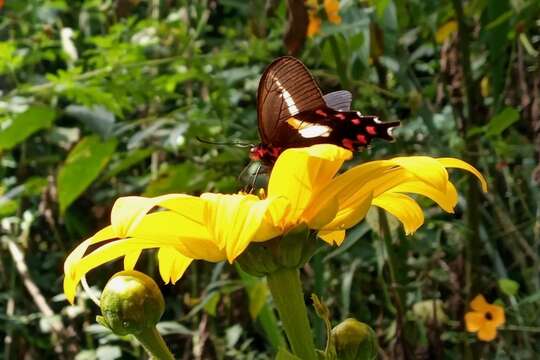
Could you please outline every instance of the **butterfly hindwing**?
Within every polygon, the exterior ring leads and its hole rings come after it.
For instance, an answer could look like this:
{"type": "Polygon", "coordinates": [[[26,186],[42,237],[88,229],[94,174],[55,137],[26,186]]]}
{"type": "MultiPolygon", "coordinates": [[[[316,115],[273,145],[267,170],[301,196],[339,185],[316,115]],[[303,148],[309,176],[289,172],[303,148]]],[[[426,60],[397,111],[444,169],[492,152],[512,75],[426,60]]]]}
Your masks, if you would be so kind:
{"type": "Polygon", "coordinates": [[[322,143],[331,143],[348,149],[352,151],[357,151],[367,147],[373,138],[380,138],[385,140],[392,141],[391,129],[399,125],[399,122],[390,122],[384,123],[380,122],[376,116],[363,116],[359,112],[351,111],[337,111],[325,105],[324,107],[303,112],[295,116],[296,121],[288,121],[287,124],[292,127],[294,126],[300,136],[304,138],[303,140],[296,140],[296,146],[307,146],[322,143]]]}
{"type": "Polygon", "coordinates": [[[338,91],[332,92],[324,95],[323,98],[327,106],[335,110],[342,111],[349,111],[351,105],[352,99],[352,95],[349,91],[345,90],[340,90],[338,91]]]}

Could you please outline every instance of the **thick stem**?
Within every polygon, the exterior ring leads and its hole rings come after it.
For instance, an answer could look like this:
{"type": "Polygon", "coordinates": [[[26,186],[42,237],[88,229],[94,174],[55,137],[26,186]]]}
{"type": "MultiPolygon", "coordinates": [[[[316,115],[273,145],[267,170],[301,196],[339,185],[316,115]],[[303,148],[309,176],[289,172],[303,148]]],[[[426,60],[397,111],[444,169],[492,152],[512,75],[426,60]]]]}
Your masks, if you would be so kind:
{"type": "Polygon", "coordinates": [[[304,301],[302,288],[298,269],[292,268],[284,268],[267,275],[268,285],[272,295],[274,302],[279,314],[288,340],[292,350],[295,355],[304,360],[316,360],[317,358],[314,345],[313,336],[310,326],[306,307],[304,301]]]}
{"type": "Polygon", "coordinates": [[[142,333],[135,335],[136,338],[150,355],[152,359],[161,360],[174,360],[174,358],[163,339],[155,327],[150,328],[146,328],[142,333]]]}

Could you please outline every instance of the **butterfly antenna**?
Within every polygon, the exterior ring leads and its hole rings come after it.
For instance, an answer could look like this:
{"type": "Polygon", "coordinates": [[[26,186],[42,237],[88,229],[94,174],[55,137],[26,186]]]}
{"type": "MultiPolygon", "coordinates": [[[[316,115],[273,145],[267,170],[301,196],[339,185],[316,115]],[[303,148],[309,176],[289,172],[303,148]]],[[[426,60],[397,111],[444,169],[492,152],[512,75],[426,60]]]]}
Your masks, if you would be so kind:
{"type": "Polygon", "coordinates": [[[196,138],[199,142],[207,144],[216,145],[231,145],[244,148],[251,147],[255,146],[251,143],[245,143],[237,141],[229,142],[219,142],[207,140],[202,138],[198,136],[196,136],[196,138]]]}

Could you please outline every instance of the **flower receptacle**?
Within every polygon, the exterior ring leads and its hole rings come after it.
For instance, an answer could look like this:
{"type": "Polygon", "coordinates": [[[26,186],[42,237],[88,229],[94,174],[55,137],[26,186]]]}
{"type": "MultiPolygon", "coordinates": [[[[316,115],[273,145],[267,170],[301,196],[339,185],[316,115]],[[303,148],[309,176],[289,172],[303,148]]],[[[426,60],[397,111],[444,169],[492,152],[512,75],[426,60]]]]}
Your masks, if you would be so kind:
{"type": "Polygon", "coordinates": [[[256,276],[264,276],[284,268],[296,269],[302,267],[312,256],[317,248],[318,244],[315,234],[309,230],[306,226],[300,226],[281,236],[264,242],[252,243],[248,248],[237,260],[244,271],[256,276]]]}

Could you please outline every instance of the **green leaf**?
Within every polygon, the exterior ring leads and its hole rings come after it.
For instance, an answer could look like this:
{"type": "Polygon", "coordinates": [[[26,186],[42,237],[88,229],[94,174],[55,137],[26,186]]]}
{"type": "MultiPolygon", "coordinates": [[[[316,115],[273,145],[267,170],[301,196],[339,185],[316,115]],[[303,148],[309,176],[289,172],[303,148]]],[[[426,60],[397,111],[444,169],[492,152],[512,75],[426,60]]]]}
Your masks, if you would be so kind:
{"type": "Polygon", "coordinates": [[[491,119],[487,126],[486,135],[489,136],[500,135],[503,131],[509,127],[514,123],[519,120],[519,113],[515,108],[507,107],[501,112],[495,116],[491,119]]]}
{"type": "Polygon", "coordinates": [[[73,117],[82,123],[90,130],[100,135],[105,138],[109,137],[112,132],[115,122],[115,115],[102,106],[94,105],[96,106],[89,107],[77,105],[70,105],[65,108],[65,113],[70,116],[73,117]]]}
{"type": "Polygon", "coordinates": [[[216,291],[211,294],[205,299],[203,308],[209,315],[214,316],[216,315],[217,310],[217,306],[221,298],[221,294],[220,293],[216,291]]]}
{"type": "Polygon", "coordinates": [[[10,149],[18,144],[34,133],[40,130],[51,126],[55,118],[55,112],[52,108],[45,106],[32,106],[24,112],[18,114],[11,119],[4,120],[0,125],[0,150],[10,149]]]}
{"type": "Polygon", "coordinates": [[[147,148],[149,149],[139,149],[126,154],[122,154],[122,156],[126,156],[117,161],[113,161],[109,167],[107,172],[100,178],[101,181],[109,179],[128,169],[149,157],[152,153],[154,149],[147,148]]]}
{"type": "Polygon", "coordinates": [[[252,319],[256,319],[266,302],[268,298],[269,294],[268,288],[266,284],[263,280],[259,279],[259,281],[254,284],[248,289],[249,303],[249,311],[252,319]]]}
{"type": "Polygon", "coordinates": [[[89,136],[82,139],[70,152],[64,164],[59,170],[57,182],[58,186],[58,195],[61,213],[64,213],[68,206],[82,194],[92,183],[97,177],[108,162],[115,150],[117,143],[114,138],[104,142],[97,136],[89,136]]]}
{"type": "Polygon", "coordinates": [[[502,292],[508,296],[515,296],[517,293],[519,289],[519,283],[510,279],[504,278],[498,280],[498,285],[502,292]]]}
{"type": "Polygon", "coordinates": [[[276,360],[300,360],[300,358],[294,355],[287,350],[283,348],[280,348],[276,356],[276,360]]]}
{"type": "Polygon", "coordinates": [[[177,192],[178,193],[186,193],[204,189],[208,181],[208,172],[203,171],[191,163],[185,163],[169,167],[159,178],[151,182],[147,187],[143,195],[149,197],[161,195],[165,193],[177,192]]]}

